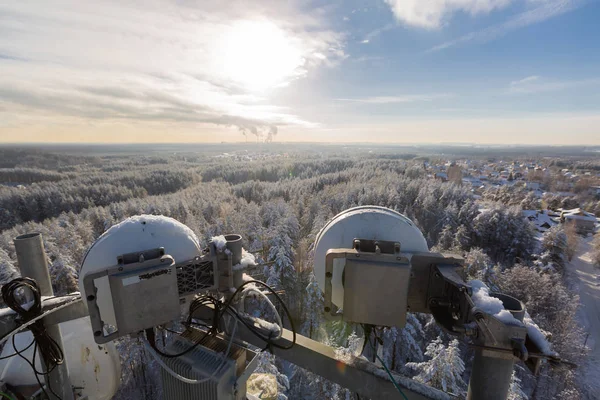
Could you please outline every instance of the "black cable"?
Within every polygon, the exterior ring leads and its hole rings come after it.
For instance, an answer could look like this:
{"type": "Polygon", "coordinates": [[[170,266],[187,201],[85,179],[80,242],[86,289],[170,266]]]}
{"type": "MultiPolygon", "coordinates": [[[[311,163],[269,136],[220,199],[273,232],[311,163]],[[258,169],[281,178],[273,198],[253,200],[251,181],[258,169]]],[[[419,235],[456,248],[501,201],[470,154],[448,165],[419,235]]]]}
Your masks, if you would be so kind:
{"type": "Polygon", "coordinates": [[[250,322],[245,318],[239,314],[239,312],[232,307],[230,307],[229,312],[239,321],[246,326],[247,329],[261,340],[267,343],[266,347],[262,350],[264,351],[270,348],[271,346],[274,347],[286,350],[292,348],[293,344],[287,347],[279,345],[272,340],[271,335],[266,336],[250,322]]]}
{"type": "MultiPolygon", "coordinates": [[[[32,369],[35,377],[46,397],[50,398],[39,378],[39,375],[45,376],[52,372],[56,367],[64,362],[64,353],[58,344],[47,332],[42,320],[40,319],[29,326],[29,330],[32,332],[34,340],[24,349],[19,350],[16,348],[15,335],[12,336],[12,342],[15,354],[5,357],[6,358],[17,355],[27,362],[32,369]],[[35,366],[35,358],[38,348],[45,366],[46,372],[39,372],[35,366]],[[33,361],[28,360],[22,353],[30,347],[34,342],[33,361]]],[[[1,290],[2,298],[6,305],[18,314],[18,319],[20,323],[26,323],[43,314],[41,294],[38,284],[35,280],[28,278],[17,278],[2,286],[1,290]],[[24,308],[17,295],[18,291],[26,290],[30,290],[33,296],[33,304],[28,308],[24,308]]],[[[52,389],[49,384],[48,389],[56,398],[61,399],[52,389]]]]}
{"type": "MultiPolygon", "coordinates": [[[[43,313],[40,289],[35,280],[28,278],[17,278],[2,286],[1,290],[3,302],[18,314],[22,323],[28,322],[34,318],[39,316],[43,313]],[[28,309],[24,308],[17,296],[17,290],[29,289],[33,295],[33,304],[28,309]]],[[[64,353],[56,341],[49,336],[41,319],[31,325],[29,328],[33,335],[48,371],[52,366],[63,364],[64,359],[64,353]]]]}
{"type": "Polygon", "coordinates": [[[50,381],[49,379],[48,382],[47,387],[49,390],[57,399],[62,400],[62,398],[55,392],[51,386],[50,381]]]}
{"type": "Polygon", "coordinates": [[[173,334],[181,335],[184,332],[179,332],[165,327],[161,327],[163,330],[173,334]]]}
{"type": "MultiPolygon", "coordinates": [[[[18,355],[18,351],[14,353],[6,356],[0,357],[0,360],[11,358],[18,355]]],[[[22,352],[23,352],[30,348],[35,342],[35,339],[32,339],[32,340],[28,346],[21,350],[19,351],[22,352]]],[[[14,339],[14,334],[13,337],[14,339]]],[[[14,348],[14,343],[13,346],[14,348]]]]}
{"type": "Polygon", "coordinates": [[[16,353],[15,354],[22,358],[22,359],[28,363],[28,364],[32,369],[34,373],[34,376],[38,384],[45,395],[48,399],[50,398],[48,394],[44,388],[44,386],[40,380],[38,375],[40,375],[37,370],[34,364],[35,362],[35,358],[37,350],[37,344],[35,344],[33,354],[33,363],[22,354],[22,351],[17,350],[16,347],[15,340],[15,336],[13,336],[12,339],[13,348],[14,348],[16,353]]]}
{"type": "Polygon", "coordinates": [[[175,358],[186,354],[191,351],[199,345],[209,336],[215,336],[219,331],[219,324],[226,312],[229,312],[247,327],[249,331],[263,341],[267,343],[266,349],[274,347],[285,350],[289,349],[295,345],[296,339],[296,332],[290,311],[278,294],[269,285],[257,280],[248,281],[241,285],[225,303],[213,296],[208,294],[197,297],[190,303],[188,317],[184,324],[188,329],[193,325],[202,325],[194,322],[194,312],[206,305],[212,304],[213,308],[212,321],[212,325],[201,324],[208,329],[204,335],[188,348],[177,354],[170,354],[158,349],[156,342],[156,334],[153,328],[145,329],[146,337],[151,347],[160,355],[167,358],[175,358]],[[293,338],[292,343],[288,346],[283,346],[278,344],[269,336],[265,336],[252,324],[242,317],[232,305],[235,298],[242,290],[243,288],[252,283],[256,283],[266,288],[272,294],[282,306],[290,322],[293,334],[293,338]]]}
{"type": "Polygon", "coordinates": [[[250,280],[252,281],[247,281],[240,285],[224,306],[221,312],[221,317],[227,310],[231,309],[238,315],[238,319],[254,334],[262,340],[266,342],[268,346],[272,346],[283,350],[287,350],[293,347],[296,342],[296,332],[293,320],[290,312],[286,305],[277,293],[272,288],[262,281],[256,280],[250,280]],[[234,299],[241,290],[246,286],[253,283],[258,284],[266,288],[270,293],[274,295],[277,301],[281,304],[290,323],[293,336],[292,343],[288,346],[282,346],[274,342],[270,337],[266,337],[256,330],[256,328],[240,317],[237,312],[231,305],[234,299]]]}
{"type": "Polygon", "coordinates": [[[193,313],[199,308],[208,303],[212,303],[214,307],[213,314],[213,323],[206,333],[192,345],[186,349],[179,353],[173,354],[166,353],[160,350],[156,344],[156,335],[153,328],[146,329],[145,331],[147,340],[152,348],[154,350],[160,355],[167,358],[174,358],[182,356],[188,353],[194,349],[199,345],[210,335],[214,336],[217,332],[219,320],[221,302],[212,296],[206,295],[194,299],[190,304],[188,317],[185,325],[188,327],[193,325],[193,313]]]}

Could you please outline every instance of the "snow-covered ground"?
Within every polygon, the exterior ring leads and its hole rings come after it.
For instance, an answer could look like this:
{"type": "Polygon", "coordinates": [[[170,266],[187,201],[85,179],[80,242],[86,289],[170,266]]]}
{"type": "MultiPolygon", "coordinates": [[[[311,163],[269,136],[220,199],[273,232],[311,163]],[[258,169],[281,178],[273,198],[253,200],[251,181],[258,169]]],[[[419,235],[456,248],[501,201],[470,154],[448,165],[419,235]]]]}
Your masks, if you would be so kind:
{"type": "Polygon", "coordinates": [[[600,269],[595,267],[591,260],[591,246],[592,238],[590,237],[580,241],[577,253],[568,264],[568,268],[570,277],[577,286],[580,299],[581,308],[578,316],[588,336],[587,341],[587,345],[590,350],[587,360],[583,359],[579,360],[582,364],[578,370],[585,383],[593,393],[591,393],[592,398],[600,398],[600,269]]]}
{"type": "Polygon", "coordinates": [[[590,350],[590,356],[600,361],[600,269],[593,266],[591,259],[591,242],[592,238],[587,238],[580,241],[577,253],[569,264],[569,269],[571,277],[576,278],[575,282],[578,287],[581,305],[580,319],[589,335],[587,343],[590,350]]]}

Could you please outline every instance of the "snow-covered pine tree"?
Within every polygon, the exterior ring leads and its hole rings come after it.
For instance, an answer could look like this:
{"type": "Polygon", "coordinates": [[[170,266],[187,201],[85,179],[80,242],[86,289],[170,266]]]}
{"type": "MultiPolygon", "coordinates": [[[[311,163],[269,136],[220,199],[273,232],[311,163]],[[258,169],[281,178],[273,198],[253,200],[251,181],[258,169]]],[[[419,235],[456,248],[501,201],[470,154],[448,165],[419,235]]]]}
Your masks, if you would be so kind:
{"type": "Polygon", "coordinates": [[[268,239],[268,261],[274,262],[272,271],[276,274],[280,283],[287,289],[287,286],[292,286],[295,281],[294,256],[294,246],[299,234],[299,222],[290,206],[282,201],[274,203],[267,203],[262,209],[263,222],[267,230],[268,239]]]}
{"type": "MultiPolygon", "coordinates": [[[[267,389],[271,392],[276,391],[276,400],[288,400],[287,393],[290,389],[290,385],[288,377],[280,372],[275,364],[275,355],[265,351],[259,354],[258,364],[254,374],[264,374],[269,375],[275,378],[277,388],[264,388],[266,391],[267,389]]],[[[266,384],[271,381],[265,380],[266,384]]]]}
{"type": "Polygon", "coordinates": [[[418,363],[409,363],[406,365],[420,372],[413,379],[447,392],[460,395],[464,392],[465,384],[462,377],[465,368],[464,363],[460,355],[459,343],[456,339],[452,340],[447,346],[443,344],[441,336],[428,344],[425,355],[431,359],[418,363]]]}
{"type": "Polygon", "coordinates": [[[567,237],[562,226],[556,225],[547,230],[542,236],[541,245],[544,252],[543,257],[549,263],[553,263],[550,265],[560,272],[564,271],[567,247],[567,237]]]}
{"type": "Polygon", "coordinates": [[[450,225],[445,225],[439,235],[437,246],[440,250],[449,250],[453,247],[455,240],[455,229],[450,225]]]}
{"type": "Polygon", "coordinates": [[[525,394],[521,388],[521,381],[516,374],[514,370],[513,372],[510,384],[507,400],[528,400],[528,396],[525,394]]]}
{"type": "Polygon", "coordinates": [[[304,306],[305,311],[304,322],[302,329],[303,334],[311,338],[319,338],[319,332],[323,319],[323,295],[319,286],[313,273],[311,273],[309,283],[306,288],[305,307],[304,306]]]}
{"type": "Polygon", "coordinates": [[[510,265],[514,263],[516,259],[520,259],[525,260],[529,259],[536,245],[535,237],[532,225],[527,220],[523,218],[521,209],[518,207],[508,207],[500,204],[496,204],[480,213],[473,221],[474,237],[473,245],[482,248],[495,263],[501,263],[505,265],[510,265]]]}
{"type": "MultiPolygon", "coordinates": [[[[0,249],[0,287],[3,285],[20,276],[19,272],[18,272],[8,254],[2,249],[0,249]]],[[[0,307],[5,306],[2,300],[0,296],[0,307]]]]}
{"type": "Polygon", "coordinates": [[[0,285],[4,284],[19,276],[19,274],[12,260],[4,249],[0,249],[0,285]]]}
{"type": "Polygon", "coordinates": [[[520,205],[523,210],[540,210],[541,208],[541,201],[536,195],[533,191],[530,191],[521,202],[520,205]]]}
{"type": "Polygon", "coordinates": [[[384,342],[383,347],[383,359],[386,365],[392,369],[401,372],[407,372],[406,364],[409,362],[419,362],[423,360],[423,338],[425,335],[420,322],[414,314],[408,313],[406,325],[401,329],[393,327],[384,330],[382,337],[384,342]]]}
{"type": "Polygon", "coordinates": [[[494,290],[497,290],[497,280],[496,271],[490,258],[481,248],[473,248],[464,255],[466,271],[469,279],[475,279],[480,280],[494,290]]]}

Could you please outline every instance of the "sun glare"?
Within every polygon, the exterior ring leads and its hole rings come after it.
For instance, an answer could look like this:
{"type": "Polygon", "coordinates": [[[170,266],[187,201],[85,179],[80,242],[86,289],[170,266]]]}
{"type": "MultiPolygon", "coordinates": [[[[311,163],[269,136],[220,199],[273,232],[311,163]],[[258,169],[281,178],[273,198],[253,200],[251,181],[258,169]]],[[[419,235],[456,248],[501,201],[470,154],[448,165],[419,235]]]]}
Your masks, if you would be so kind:
{"type": "Polygon", "coordinates": [[[230,26],[219,42],[218,50],[219,56],[218,63],[224,78],[242,86],[249,91],[262,92],[280,86],[286,85],[291,80],[301,74],[304,61],[302,54],[300,42],[275,24],[267,20],[257,21],[240,21],[230,26]]]}

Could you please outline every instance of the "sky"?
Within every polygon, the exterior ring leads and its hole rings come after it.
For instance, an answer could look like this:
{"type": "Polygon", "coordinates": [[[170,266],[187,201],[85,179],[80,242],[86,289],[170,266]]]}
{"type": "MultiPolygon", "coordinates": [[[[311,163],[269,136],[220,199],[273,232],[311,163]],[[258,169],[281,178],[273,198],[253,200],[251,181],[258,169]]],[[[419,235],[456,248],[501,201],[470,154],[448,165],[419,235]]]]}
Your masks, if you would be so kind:
{"type": "Polygon", "coordinates": [[[0,0],[0,142],[88,142],[111,143],[163,142],[303,142],[541,144],[600,144],[600,0],[344,0],[322,1],[237,0],[219,1],[167,0],[82,0],[28,1],[0,0]]]}

